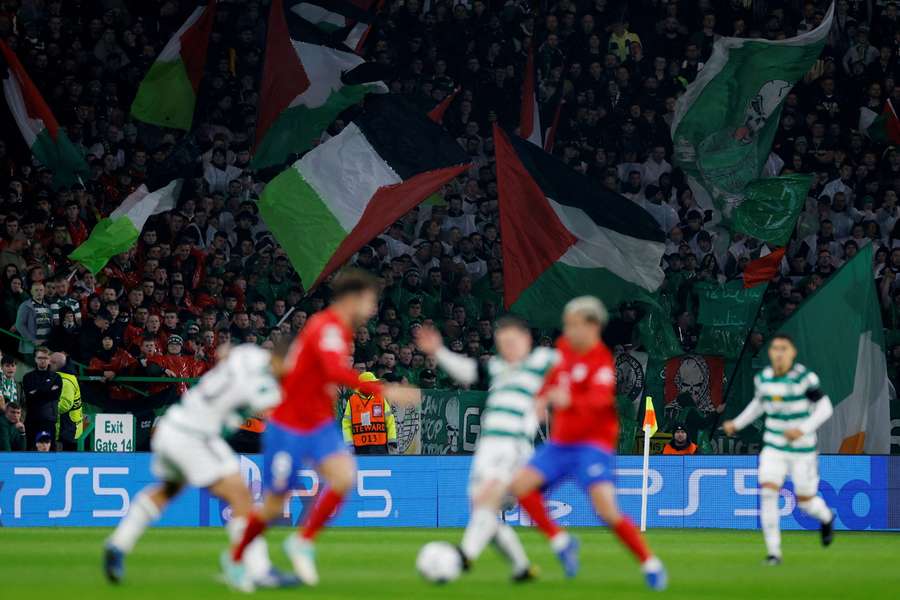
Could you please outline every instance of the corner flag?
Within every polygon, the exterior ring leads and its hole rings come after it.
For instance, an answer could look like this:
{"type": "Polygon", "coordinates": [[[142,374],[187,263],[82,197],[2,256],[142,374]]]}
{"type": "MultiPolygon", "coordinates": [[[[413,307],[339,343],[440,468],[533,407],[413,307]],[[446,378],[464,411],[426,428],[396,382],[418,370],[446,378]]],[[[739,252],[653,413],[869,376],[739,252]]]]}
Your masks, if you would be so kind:
{"type": "Polygon", "coordinates": [[[657,432],[658,428],[657,419],[651,396],[646,396],[646,403],[644,419],[642,426],[642,430],[646,431],[649,426],[649,437],[651,437],[657,432]]]}

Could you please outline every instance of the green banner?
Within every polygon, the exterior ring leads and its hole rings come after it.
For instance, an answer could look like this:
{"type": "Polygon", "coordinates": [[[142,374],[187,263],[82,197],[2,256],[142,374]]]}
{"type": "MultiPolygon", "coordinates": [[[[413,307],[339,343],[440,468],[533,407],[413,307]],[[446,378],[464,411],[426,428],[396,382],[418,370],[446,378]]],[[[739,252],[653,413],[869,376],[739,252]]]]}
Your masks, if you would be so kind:
{"type": "Polygon", "coordinates": [[[480,418],[486,397],[486,392],[445,390],[422,390],[422,399],[420,411],[421,435],[421,453],[426,455],[471,454],[475,448],[475,443],[480,432],[480,418]]]}
{"type": "Polygon", "coordinates": [[[744,200],[733,211],[733,231],[744,233],[778,247],[785,245],[791,236],[799,215],[804,206],[813,177],[813,175],[796,175],[758,179],[750,182],[744,190],[744,200]]]}
{"type": "Polygon", "coordinates": [[[727,358],[736,358],[740,353],[761,303],[766,286],[759,286],[749,289],[744,289],[742,281],[736,280],[723,284],[704,282],[697,283],[692,287],[699,300],[698,322],[702,327],[696,350],[696,353],[723,356],[727,358]]]}

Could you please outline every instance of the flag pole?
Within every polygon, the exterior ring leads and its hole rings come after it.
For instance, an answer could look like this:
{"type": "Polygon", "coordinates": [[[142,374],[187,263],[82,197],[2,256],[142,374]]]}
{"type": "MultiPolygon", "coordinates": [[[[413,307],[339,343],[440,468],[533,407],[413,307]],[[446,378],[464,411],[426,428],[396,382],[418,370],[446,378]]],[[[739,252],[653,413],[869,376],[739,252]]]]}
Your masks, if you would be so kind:
{"type": "Polygon", "coordinates": [[[643,427],[644,436],[643,453],[642,484],[641,491],[641,506],[640,531],[645,533],[646,529],[648,498],[649,463],[650,441],[650,426],[646,423],[643,427]]]}

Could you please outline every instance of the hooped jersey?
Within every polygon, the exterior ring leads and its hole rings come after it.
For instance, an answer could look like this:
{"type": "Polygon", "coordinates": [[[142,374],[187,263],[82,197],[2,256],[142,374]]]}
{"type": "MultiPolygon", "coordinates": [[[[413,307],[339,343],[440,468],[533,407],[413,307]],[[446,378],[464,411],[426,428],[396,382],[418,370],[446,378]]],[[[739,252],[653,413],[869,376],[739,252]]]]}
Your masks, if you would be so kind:
{"type": "Polygon", "coordinates": [[[801,364],[797,363],[785,375],[777,376],[771,367],[767,367],[754,377],[755,396],[761,403],[765,413],[764,445],[781,451],[792,452],[816,452],[817,437],[814,431],[806,434],[790,443],[784,436],[782,432],[795,427],[810,417],[814,404],[825,395],[821,390],[818,376],[801,364]]]}
{"type": "Polygon", "coordinates": [[[232,349],[224,360],[220,361],[213,369],[202,376],[197,384],[184,393],[179,403],[171,407],[164,415],[163,421],[185,430],[211,436],[218,435],[225,429],[237,429],[248,415],[271,409],[279,403],[281,398],[280,387],[272,372],[269,352],[252,344],[242,344],[232,349]]]}

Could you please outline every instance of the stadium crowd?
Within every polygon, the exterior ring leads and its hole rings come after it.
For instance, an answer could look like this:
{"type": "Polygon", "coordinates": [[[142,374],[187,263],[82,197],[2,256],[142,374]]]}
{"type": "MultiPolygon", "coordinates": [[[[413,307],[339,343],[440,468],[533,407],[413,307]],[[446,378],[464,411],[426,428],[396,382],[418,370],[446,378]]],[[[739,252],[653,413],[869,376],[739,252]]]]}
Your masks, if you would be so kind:
{"type": "MultiPolygon", "coordinates": [[[[92,373],[110,379],[120,374],[193,378],[209,368],[221,343],[235,340],[267,345],[301,330],[309,316],[329,302],[327,284],[309,295],[259,215],[255,200],[274,171],[256,172],[249,165],[255,128],[268,1],[221,0],[194,122],[202,153],[177,209],[152,218],[135,248],[116,257],[96,276],[67,258],[94,226],[168,158],[179,135],[155,136],[128,115],[137,87],[153,60],[193,7],[189,0],[0,0],[0,37],[13,48],[73,142],[84,154],[92,171],[82,185],[54,191],[51,173],[34,162],[6,109],[0,139],[0,327],[25,339],[18,344],[2,334],[5,353],[31,356],[38,345],[65,352],[92,373]]],[[[668,236],[665,291],[672,311],[672,323],[686,351],[692,350],[698,332],[692,282],[738,278],[747,261],[759,255],[759,242],[738,235],[726,241],[709,223],[710,213],[698,207],[680,171],[671,166],[671,124],[677,98],[703,67],[720,35],[784,39],[817,26],[828,3],[790,0],[561,0],[533,9],[525,2],[386,0],[366,43],[363,54],[391,71],[390,91],[408,96],[427,110],[461,86],[443,121],[472,158],[472,170],[362,248],[352,262],[382,278],[385,296],[377,319],[355,334],[355,366],[389,380],[406,380],[425,388],[453,385],[410,341],[417,325],[437,323],[454,349],[479,358],[492,352],[492,322],[503,310],[503,278],[491,131],[494,121],[512,131],[518,124],[523,68],[530,43],[536,52],[542,122],[548,126],[563,98],[553,152],[562,160],[648,210],[668,236]]],[[[838,0],[833,28],[821,61],[788,96],[770,162],[786,172],[815,173],[816,179],[758,331],[766,333],[865,243],[877,246],[873,274],[881,292],[886,328],[900,333],[900,206],[900,151],[874,142],[857,129],[861,106],[880,113],[887,97],[899,105],[900,18],[897,3],[881,0],[838,0]]],[[[626,304],[617,311],[610,342],[618,346],[637,345],[638,309],[626,304]]],[[[137,407],[148,401],[123,385],[110,385],[110,402],[137,407]]],[[[900,369],[900,337],[893,336],[888,361],[894,379],[900,369]]],[[[151,391],[171,398],[185,383],[158,383],[151,391]]],[[[328,131],[333,134],[352,117],[352,109],[328,131]]],[[[552,332],[539,332],[540,343],[550,344],[552,332]]]]}

